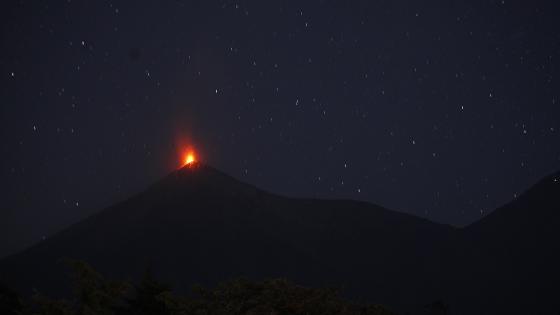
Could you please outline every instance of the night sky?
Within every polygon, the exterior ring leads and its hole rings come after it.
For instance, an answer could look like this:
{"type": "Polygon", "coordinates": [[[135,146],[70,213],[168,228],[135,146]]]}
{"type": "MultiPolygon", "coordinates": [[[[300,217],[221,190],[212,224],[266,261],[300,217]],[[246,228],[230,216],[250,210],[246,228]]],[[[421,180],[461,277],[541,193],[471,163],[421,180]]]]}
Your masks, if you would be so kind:
{"type": "Polygon", "coordinates": [[[560,21],[556,1],[491,1],[487,0],[423,1],[173,1],[45,1],[1,1],[2,32],[0,58],[1,99],[0,256],[14,252],[143,189],[180,166],[181,153],[188,147],[194,148],[202,161],[262,189],[289,196],[358,199],[456,226],[468,225],[521,193],[541,177],[560,169],[560,21]]]}

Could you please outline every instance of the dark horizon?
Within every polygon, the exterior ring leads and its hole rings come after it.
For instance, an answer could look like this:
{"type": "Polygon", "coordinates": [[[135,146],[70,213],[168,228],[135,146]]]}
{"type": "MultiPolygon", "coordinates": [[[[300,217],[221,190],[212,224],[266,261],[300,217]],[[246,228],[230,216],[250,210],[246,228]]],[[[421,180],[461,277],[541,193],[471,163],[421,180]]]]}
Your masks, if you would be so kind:
{"type": "MultiPolygon", "coordinates": [[[[138,284],[147,270],[163,282],[173,284],[164,296],[152,291],[154,297],[151,304],[141,304],[141,314],[154,314],[146,308],[154,303],[167,311],[158,314],[190,314],[163,302],[162,298],[185,294],[195,285],[211,288],[224,288],[246,309],[259,294],[254,288],[273,279],[282,279],[317,290],[338,288],[340,296],[363,305],[377,304],[398,314],[424,314],[426,306],[433,306],[435,314],[477,314],[555,314],[560,306],[555,289],[560,279],[559,211],[560,172],[546,177],[514,200],[468,227],[459,229],[364,202],[349,200],[327,200],[279,196],[243,182],[204,163],[192,163],[167,175],[143,191],[98,213],[40,242],[27,250],[0,260],[0,311],[6,301],[18,301],[17,295],[32,304],[30,296],[39,292],[56,301],[60,298],[69,299],[76,292],[70,303],[76,315],[83,304],[110,310],[135,308],[134,300],[145,295],[111,289],[112,285],[96,285],[100,274],[110,281],[119,279],[138,284]],[[93,279],[74,282],[63,261],[92,266],[93,279]],[[240,281],[228,286],[228,278],[254,281],[240,298],[240,281]],[[118,291],[117,299],[104,299],[102,303],[95,303],[96,292],[106,290],[111,297],[118,291]],[[77,285],[90,287],[84,291],[70,290],[77,285]]],[[[280,301],[285,301],[289,288],[282,286],[276,289],[279,300],[270,304],[274,297],[265,289],[263,302],[278,311],[280,301]]],[[[325,314],[315,308],[325,304],[318,299],[306,299],[313,312],[302,310],[293,314],[325,314]]],[[[219,294],[212,305],[224,305],[230,298],[219,294]]],[[[328,315],[348,314],[334,308],[328,315]]],[[[381,309],[371,315],[388,315],[381,309]]],[[[88,272],[79,271],[77,277],[87,276],[88,272]]],[[[199,299],[180,301],[197,304],[199,299]]],[[[234,314],[245,315],[254,313],[239,311],[234,314]]]]}
{"type": "Polygon", "coordinates": [[[481,218],[467,224],[460,226],[455,225],[444,222],[439,222],[423,216],[410,213],[396,209],[392,209],[381,204],[373,203],[368,201],[355,199],[337,198],[322,198],[306,196],[292,196],[274,192],[259,187],[236,177],[224,171],[217,169],[203,161],[196,161],[193,166],[185,165],[179,167],[171,171],[164,176],[124,198],[117,200],[112,203],[97,210],[75,222],[71,222],[57,230],[53,231],[51,235],[47,235],[42,239],[36,242],[29,244],[10,253],[4,255],[0,255],[0,259],[15,255],[33,247],[46,240],[51,236],[68,229],[80,222],[98,214],[104,211],[108,211],[113,207],[120,204],[145,192],[155,185],[169,177],[194,167],[194,169],[201,167],[212,169],[211,170],[242,184],[278,197],[287,198],[295,200],[335,201],[341,201],[360,202],[375,207],[380,207],[392,212],[408,215],[434,223],[448,226],[458,229],[464,229],[477,223],[500,208],[503,208],[512,203],[521,195],[526,193],[537,185],[551,178],[556,181],[556,177],[558,177],[557,181],[560,181],[560,171],[556,171],[541,178],[519,193],[520,194],[484,214],[481,218]]]}

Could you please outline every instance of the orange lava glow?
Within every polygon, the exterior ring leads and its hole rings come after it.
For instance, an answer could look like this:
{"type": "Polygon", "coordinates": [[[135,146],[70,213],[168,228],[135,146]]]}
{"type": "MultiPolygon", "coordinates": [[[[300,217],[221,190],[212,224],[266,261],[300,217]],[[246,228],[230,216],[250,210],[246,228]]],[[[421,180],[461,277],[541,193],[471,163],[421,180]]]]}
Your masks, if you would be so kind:
{"type": "Polygon", "coordinates": [[[196,156],[194,152],[192,151],[187,151],[183,159],[183,166],[191,166],[195,163],[197,162],[196,156]]]}

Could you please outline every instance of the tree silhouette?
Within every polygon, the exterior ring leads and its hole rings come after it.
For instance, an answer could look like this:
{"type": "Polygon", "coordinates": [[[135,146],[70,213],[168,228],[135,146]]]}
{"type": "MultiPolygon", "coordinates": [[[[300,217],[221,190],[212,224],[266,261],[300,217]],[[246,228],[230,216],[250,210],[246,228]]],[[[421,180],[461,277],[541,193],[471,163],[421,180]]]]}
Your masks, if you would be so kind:
{"type": "Polygon", "coordinates": [[[0,284],[0,314],[13,315],[20,313],[23,309],[24,306],[22,301],[17,294],[17,293],[0,284]]]}
{"type": "Polygon", "coordinates": [[[443,300],[437,300],[433,302],[426,305],[425,304],[425,308],[429,311],[430,314],[437,315],[447,315],[449,310],[449,308],[447,304],[445,304],[443,300]]]}
{"type": "Polygon", "coordinates": [[[128,300],[129,304],[129,314],[161,315],[168,315],[170,312],[165,303],[159,296],[170,291],[170,286],[167,285],[155,280],[150,269],[147,269],[139,284],[135,286],[135,292],[134,297],[128,300]]]}
{"type": "Polygon", "coordinates": [[[392,315],[393,313],[378,305],[358,305],[342,299],[336,290],[328,288],[308,288],[294,284],[285,279],[276,279],[257,282],[244,279],[233,280],[220,284],[212,290],[196,286],[189,295],[179,295],[171,291],[169,286],[157,281],[149,270],[144,275],[139,283],[135,285],[125,282],[107,280],[84,262],[72,260],[65,261],[73,269],[74,285],[74,299],[70,301],[66,300],[54,300],[37,293],[27,306],[14,294],[1,292],[0,299],[2,303],[0,310],[8,310],[0,314],[35,315],[183,315],[285,315],[392,315]]]}

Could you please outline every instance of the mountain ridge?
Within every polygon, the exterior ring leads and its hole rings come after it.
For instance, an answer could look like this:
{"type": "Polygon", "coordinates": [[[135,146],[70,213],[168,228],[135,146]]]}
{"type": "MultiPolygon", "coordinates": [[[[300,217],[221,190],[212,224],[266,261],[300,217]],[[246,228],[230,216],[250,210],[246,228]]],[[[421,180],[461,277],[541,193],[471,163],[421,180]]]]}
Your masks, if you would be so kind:
{"type": "MultiPolygon", "coordinates": [[[[560,184],[556,186],[556,173],[544,179],[516,199],[500,208],[496,215],[490,214],[481,220],[482,224],[456,228],[360,201],[332,199],[289,198],[264,191],[202,163],[196,164],[174,171],[136,195],[103,210],[73,225],[42,242],[19,253],[0,260],[0,279],[22,292],[35,288],[41,291],[62,292],[64,269],[57,261],[64,257],[85,260],[106,275],[135,278],[150,266],[165,280],[178,284],[178,290],[185,290],[194,283],[211,285],[232,277],[244,276],[257,279],[276,277],[286,277],[308,285],[342,286],[349,296],[381,303],[403,310],[418,309],[431,300],[442,299],[478,314],[503,308],[507,299],[518,295],[513,280],[520,273],[525,284],[542,289],[540,295],[552,283],[531,279],[524,266],[535,268],[535,264],[523,257],[526,252],[535,257],[558,246],[552,241],[560,218],[552,217],[545,221],[522,221],[534,236],[530,243],[516,237],[507,228],[507,220],[519,225],[520,215],[510,215],[536,206],[557,209],[560,184]],[[488,290],[479,286],[487,281],[486,287],[502,292],[503,299],[491,300],[488,290]],[[547,224],[550,235],[534,232],[541,228],[535,224],[547,224]],[[475,297],[479,302],[470,304],[463,296],[475,297]],[[530,244],[539,240],[543,245],[536,248],[530,244]],[[500,286],[501,282],[508,283],[510,288],[500,286]]],[[[549,272],[553,281],[559,276],[552,267],[560,259],[552,254],[548,268],[538,272],[540,277],[549,272]]],[[[524,293],[529,298],[524,307],[540,299],[539,295],[524,293]]]]}

